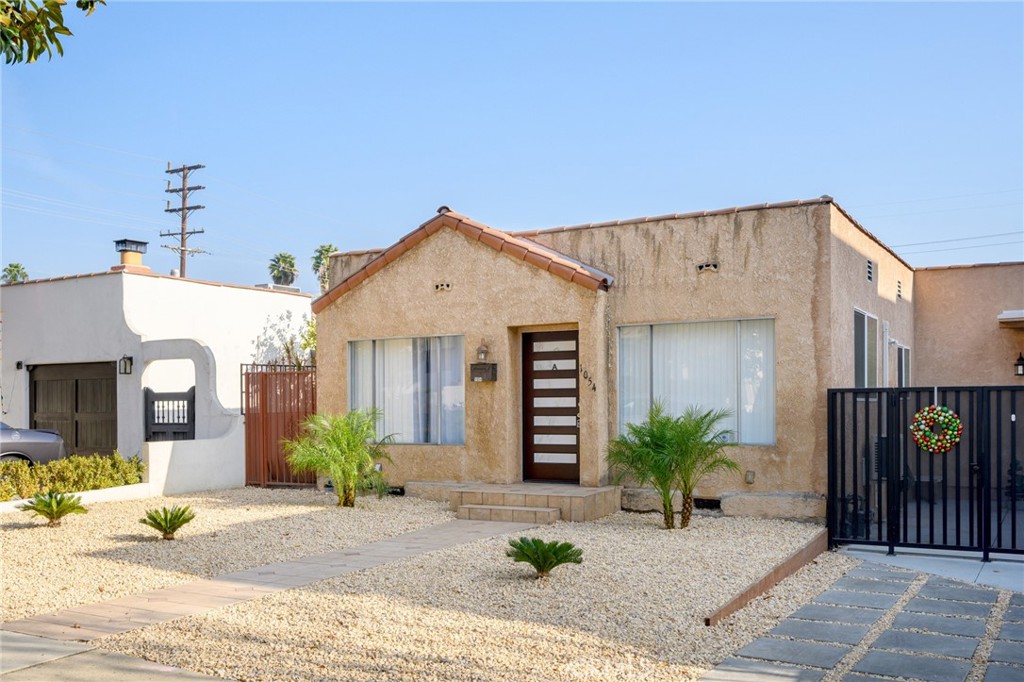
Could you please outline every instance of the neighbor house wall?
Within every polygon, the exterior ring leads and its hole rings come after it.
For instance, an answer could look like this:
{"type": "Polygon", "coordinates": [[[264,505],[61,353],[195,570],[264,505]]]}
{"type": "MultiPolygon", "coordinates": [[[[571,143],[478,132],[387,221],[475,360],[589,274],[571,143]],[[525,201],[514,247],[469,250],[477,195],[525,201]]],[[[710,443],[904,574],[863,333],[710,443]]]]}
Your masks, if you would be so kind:
{"type": "MultiPolygon", "coordinates": [[[[390,445],[388,449],[394,462],[385,466],[393,486],[410,481],[474,481],[504,483],[522,480],[521,413],[521,334],[525,331],[579,329],[579,367],[604,370],[607,356],[606,293],[588,290],[486,246],[448,228],[442,228],[318,313],[318,408],[325,412],[345,412],[348,408],[349,341],[357,340],[458,335],[464,336],[465,445],[390,445]],[[482,338],[490,349],[489,361],[498,363],[498,381],[478,383],[469,381],[469,365],[482,338]],[[451,284],[450,289],[435,289],[437,283],[451,284]]],[[[602,454],[607,442],[607,380],[600,379],[595,391],[581,390],[580,476],[582,485],[598,485],[608,481],[602,454]]]]}
{"type": "Polygon", "coordinates": [[[916,301],[917,323],[915,338],[918,352],[915,362],[915,384],[925,386],[1022,385],[1024,379],[1013,376],[1013,365],[1019,354],[1024,351],[1024,327],[1000,325],[996,318],[1003,311],[1024,309],[1024,263],[1002,263],[917,269],[916,301]]]}
{"type": "Polygon", "coordinates": [[[310,296],[136,273],[111,272],[53,280],[32,281],[0,288],[4,325],[2,368],[2,390],[5,422],[27,428],[29,419],[28,371],[14,368],[17,361],[32,365],[117,361],[125,354],[134,358],[132,375],[117,375],[117,447],[123,456],[148,454],[144,447],[143,388],[159,391],[178,391],[196,385],[196,440],[162,443],[154,449],[153,476],[160,481],[158,489],[176,492],[244,484],[244,441],[240,409],[240,365],[254,361],[260,338],[297,334],[310,314],[310,296]]]}
{"type": "Polygon", "coordinates": [[[532,239],[613,274],[617,279],[608,292],[612,333],[604,363],[608,368],[608,434],[613,436],[617,426],[616,368],[617,364],[617,326],[648,323],[773,318],[775,329],[776,444],[772,446],[742,445],[728,453],[755,476],[754,484],[744,484],[742,476],[732,473],[710,477],[698,488],[698,496],[717,497],[727,493],[743,493],[752,506],[781,504],[783,515],[822,515],[821,495],[827,490],[823,438],[819,438],[819,426],[824,423],[824,393],[829,372],[829,205],[825,202],[792,207],[739,211],[648,222],[525,233],[532,239]],[[698,273],[697,264],[717,261],[719,270],[698,273]],[[788,494],[783,503],[754,496],[788,494]]]}

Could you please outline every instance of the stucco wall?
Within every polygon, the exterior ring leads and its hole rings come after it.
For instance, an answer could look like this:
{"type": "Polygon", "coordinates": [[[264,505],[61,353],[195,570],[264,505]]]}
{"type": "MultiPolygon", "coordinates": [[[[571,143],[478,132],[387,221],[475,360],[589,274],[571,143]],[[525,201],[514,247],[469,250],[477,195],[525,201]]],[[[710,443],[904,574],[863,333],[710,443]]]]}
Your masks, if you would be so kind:
{"type": "MultiPolygon", "coordinates": [[[[342,412],[348,410],[348,342],[354,340],[460,334],[464,336],[466,445],[393,445],[388,448],[395,464],[386,466],[390,481],[397,486],[411,480],[510,482],[522,480],[521,429],[521,332],[579,328],[580,368],[603,368],[607,358],[606,295],[568,282],[446,228],[434,234],[318,314],[318,405],[321,411],[342,412]],[[469,366],[482,337],[490,348],[490,360],[498,364],[498,381],[477,384],[469,381],[469,366]],[[435,290],[436,283],[451,283],[450,290],[435,290]]],[[[581,483],[595,486],[608,480],[602,455],[607,440],[607,381],[598,381],[597,391],[580,391],[581,436],[580,441],[581,483]]]]}
{"type": "Polygon", "coordinates": [[[190,469],[187,473],[170,471],[170,481],[193,480],[201,489],[244,480],[244,441],[231,435],[241,433],[239,409],[239,365],[252,361],[257,339],[271,324],[296,333],[309,312],[309,296],[128,273],[104,273],[55,281],[37,281],[0,288],[4,327],[2,369],[3,420],[17,426],[29,425],[28,371],[15,369],[16,361],[32,365],[115,361],[123,355],[133,356],[135,363],[132,375],[117,375],[118,450],[125,456],[141,454],[144,446],[143,389],[146,385],[157,390],[177,389],[194,378],[196,388],[197,440],[180,448],[202,456],[180,456],[171,459],[190,469]],[[172,374],[186,362],[190,368],[187,379],[172,374]]]}
{"type": "MultiPolygon", "coordinates": [[[[819,424],[824,425],[824,399],[830,342],[827,279],[830,213],[828,204],[809,205],[604,227],[545,232],[531,238],[611,273],[617,278],[608,293],[612,327],[628,324],[766,318],[775,319],[776,363],[776,444],[772,446],[740,446],[729,451],[743,469],[755,471],[755,483],[749,486],[736,473],[707,478],[696,494],[715,498],[726,492],[824,492],[826,488],[824,440],[817,438],[819,424]],[[719,262],[719,271],[698,273],[696,265],[710,261],[719,262]]],[[[617,334],[613,334],[604,363],[609,378],[607,432],[613,437],[617,421],[616,392],[617,334]]]]}
{"type": "Polygon", "coordinates": [[[909,347],[911,355],[911,383],[916,383],[915,368],[919,365],[915,344],[915,272],[855,225],[840,211],[832,206],[831,289],[832,294],[831,315],[832,357],[829,387],[851,387],[855,385],[854,356],[854,311],[859,310],[877,318],[877,386],[882,387],[897,386],[897,346],[909,347]],[[867,279],[867,259],[874,262],[874,282],[867,279]],[[887,324],[889,329],[889,341],[897,342],[886,344],[884,329],[887,324]],[[902,299],[897,296],[898,286],[902,293],[902,299]],[[884,373],[888,357],[888,374],[884,373]]]}
{"type": "Polygon", "coordinates": [[[1024,380],[1013,376],[1013,363],[1024,349],[1024,328],[1001,326],[995,318],[1004,310],[1024,310],[1024,263],[1007,263],[943,268],[930,268],[917,270],[916,298],[917,324],[915,337],[918,354],[914,363],[916,374],[914,384],[923,386],[940,385],[1022,385],[1024,380]]]}

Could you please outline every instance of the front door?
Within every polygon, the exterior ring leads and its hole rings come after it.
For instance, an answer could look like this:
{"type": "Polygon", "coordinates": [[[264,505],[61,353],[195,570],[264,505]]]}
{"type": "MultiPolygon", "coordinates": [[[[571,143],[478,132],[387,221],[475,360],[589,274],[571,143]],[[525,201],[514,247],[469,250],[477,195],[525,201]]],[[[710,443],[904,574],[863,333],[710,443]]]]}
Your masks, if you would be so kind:
{"type": "Polygon", "coordinates": [[[523,333],[524,480],[546,480],[579,483],[579,444],[578,331],[523,333]]]}

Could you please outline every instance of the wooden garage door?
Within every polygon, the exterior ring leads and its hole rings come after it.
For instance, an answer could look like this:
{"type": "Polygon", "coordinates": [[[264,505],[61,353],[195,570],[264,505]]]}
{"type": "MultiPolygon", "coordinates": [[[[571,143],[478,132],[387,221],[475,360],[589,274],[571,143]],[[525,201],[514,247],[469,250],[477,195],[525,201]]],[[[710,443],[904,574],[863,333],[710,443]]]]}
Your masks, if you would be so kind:
{"type": "Polygon", "coordinates": [[[31,428],[54,429],[62,435],[69,451],[78,454],[109,454],[117,448],[117,427],[116,372],[115,363],[97,363],[42,365],[33,367],[30,373],[31,428]]]}

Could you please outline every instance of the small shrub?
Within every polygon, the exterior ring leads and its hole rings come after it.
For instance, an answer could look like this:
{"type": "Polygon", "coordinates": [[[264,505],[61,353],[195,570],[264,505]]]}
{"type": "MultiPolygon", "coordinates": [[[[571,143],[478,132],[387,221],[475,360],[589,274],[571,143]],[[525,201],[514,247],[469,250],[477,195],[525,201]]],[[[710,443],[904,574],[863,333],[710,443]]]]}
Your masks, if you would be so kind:
{"type": "Polygon", "coordinates": [[[87,513],[87,509],[82,506],[80,497],[61,493],[49,492],[35,494],[32,499],[17,507],[22,512],[32,512],[32,516],[42,516],[48,520],[48,527],[60,526],[62,518],[69,514],[80,514],[87,513]]]}
{"type": "Polygon", "coordinates": [[[539,538],[530,538],[522,537],[517,540],[509,540],[510,548],[506,554],[515,561],[529,563],[537,572],[536,578],[543,578],[548,576],[551,570],[560,565],[570,563],[578,564],[582,563],[582,550],[576,547],[572,543],[555,541],[547,542],[539,538]]]}
{"type": "Polygon", "coordinates": [[[161,533],[164,540],[174,540],[176,531],[194,519],[195,515],[188,504],[182,507],[176,505],[170,508],[164,507],[157,509],[147,510],[145,518],[140,519],[139,522],[153,528],[161,533]]]}
{"type": "Polygon", "coordinates": [[[39,484],[32,471],[32,467],[24,460],[19,459],[15,461],[6,461],[0,462],[0,501],[7,501],[16,498],[28,499],[40,491],[39,484]]]}

